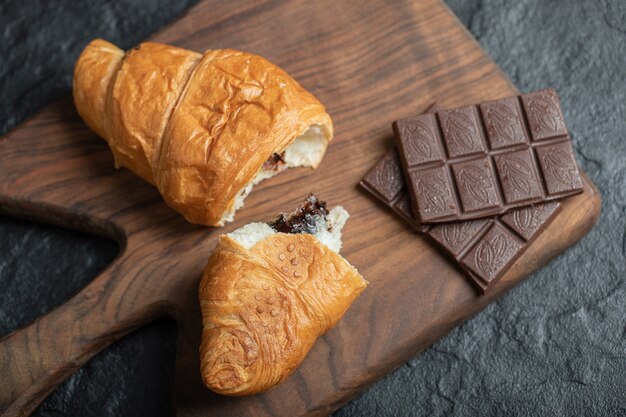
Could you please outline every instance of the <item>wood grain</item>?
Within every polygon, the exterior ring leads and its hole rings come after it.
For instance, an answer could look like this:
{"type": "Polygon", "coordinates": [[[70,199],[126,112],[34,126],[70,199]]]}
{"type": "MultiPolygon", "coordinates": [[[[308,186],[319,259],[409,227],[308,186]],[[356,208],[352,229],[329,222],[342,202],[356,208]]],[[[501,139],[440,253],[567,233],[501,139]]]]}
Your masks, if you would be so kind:
{"type": "Polygon", "coordinates": [[[66,303],[28,326],[0,339],[0,411],[6,416],[27,415],[67,376],[112,342],[154,318],[166,315],[176,318],[179,330],[175,406],[178,416],[230,415],[273,416],[322,415],[330,413],[367,386],[419,352],[580,239],[594,224],[600,212],[600,195],[585,176],[585,193],[565,200],[562,213],[487,296],[478,297],[459,271],[425,239],[413,234],[387,210],[356,187],[359,180],[383,154],[391,142],[391,121],[419,112],[435,101],[449,107],[502,97],[518,92],[439,0],[357,1],[233,1],[205,0],[151,39],[201,51],[208,48],[231,47],[261,54],[284,68],[325,103],[335,122],[336,138],[317,171],[299,169],[286,172],[256,187],[235,223],[219,230],[190,225],[164,204],[155,190],[125,170],[114,170],[110,151],[78,118],[69,98],[48,107],[0,141],[0,205],[3,211],[113,237],[122,247],[119,257],[99,276],[66,303]],[[196,296],[201,272],[218,235],[254,220],[270,220],[278,210],[290,210],[307,192],[314,192],[334,206],[341,203],[353,216],[346,226],[343,255],[372,283],[338,325],[319,340],[299,370],[284,383],[264,394],[245,398],[219,397],[203,387],[199,377],[198,352],[201,321],[196,296]]]}

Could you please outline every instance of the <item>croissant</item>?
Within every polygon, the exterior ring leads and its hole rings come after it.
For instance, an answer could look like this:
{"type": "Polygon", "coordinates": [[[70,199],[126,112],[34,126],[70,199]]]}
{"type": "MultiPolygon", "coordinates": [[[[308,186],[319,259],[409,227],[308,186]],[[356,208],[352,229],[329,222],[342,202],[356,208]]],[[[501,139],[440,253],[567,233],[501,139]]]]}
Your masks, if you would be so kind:
{"type": "Polygon", "coordinates": [[[126,167],[146,181],[156,186],[168,205],[182,214],[188,221],[205,225],[223,225],[234,218],[234,214],[254,185],[286,168],[300,166],[317,167],[320,162],[333,135],[332,121],[322,104],[280,68],[260,56],[228,49],[207,51],[203,54],[172,46],[149,42],[143,43],[126,53],[109,42],[98,39],[88,44],[76,62],[73,81],[73,95],[77,111],[91,129],[106,140],[113,154],[116,167],[126,167]]]}
{"type": "Polygon", "coordinates": [[[324,204],[311,195],[303,205],[290,216],[282,215],[273,223],[252,223],[221,237],[204,271],[199,290],[199,296],[203,319],[203,330],[200,351],[201,375],[206,386],[215,392],[226,395],[248,395],[268,390],[289,376],[300,364],[318,337],[334,326],[367,284],[355,268],[338,254],[341,247],[341,230],[349,215],[340,205],[327,212],[324,204]]]}

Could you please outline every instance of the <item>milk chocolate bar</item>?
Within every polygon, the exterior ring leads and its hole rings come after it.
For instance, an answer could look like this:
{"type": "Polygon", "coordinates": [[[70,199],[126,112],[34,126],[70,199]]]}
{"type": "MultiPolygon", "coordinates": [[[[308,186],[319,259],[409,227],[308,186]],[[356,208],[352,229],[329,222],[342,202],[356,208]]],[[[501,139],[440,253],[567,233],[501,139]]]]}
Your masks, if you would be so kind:
{"type": "Polygon", "coordinates": [[[503,213],[513,209],[560,198],[582,192],[582,183],[556,92],[549,89],[532,93],[450,110],[442,110],[396,121],[393,126],[399,153],[408,187],[414,217],[418,224],[437,223],[482,218],[503,213]]]}
{"type": "Polygon", "coordinates": [[[469,280],[483,293],[499,280],[509,268],[525,251],[555,217],[560,208],[560,203],[555,201],[519,208],[502,215],[479,219],[431,225],[424,225],[417,222],[412,214],[409,198],[402,171],[398,153],[394,146],[360,182],[361,186],[388,206],[417,231],[426,234],[438,244],[459,266],[469,280]]]}

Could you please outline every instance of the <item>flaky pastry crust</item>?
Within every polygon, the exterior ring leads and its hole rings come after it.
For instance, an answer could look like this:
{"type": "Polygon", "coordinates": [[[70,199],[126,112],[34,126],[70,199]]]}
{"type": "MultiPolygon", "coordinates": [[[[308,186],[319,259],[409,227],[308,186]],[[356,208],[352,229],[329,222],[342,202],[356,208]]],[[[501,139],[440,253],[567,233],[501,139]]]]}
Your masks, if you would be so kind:
{"type": "Polygon", "coordinates": [[[267,237],[248,249],[228,236],[222,235],[204,271],[199,293],[204,326],[200,351],[202,380],[211,390],[224,395],[249,395],[269,389],[288,377],[303,360],[317,338],[333,327],[367,285],[356,269],[338,254],[321,243],[313,235],[276,233],[267,237]]]}
{"type": "Polygon", "coordinates": [[[90,128],[103,138],[107,136],[105,129],[106,102],[112,81],[120,66],[125,52],[105,40],[97,39],[88,44],[81,54],[74,68],[73,85],[73,94],[74,102],[79,114],[90,128]]]}

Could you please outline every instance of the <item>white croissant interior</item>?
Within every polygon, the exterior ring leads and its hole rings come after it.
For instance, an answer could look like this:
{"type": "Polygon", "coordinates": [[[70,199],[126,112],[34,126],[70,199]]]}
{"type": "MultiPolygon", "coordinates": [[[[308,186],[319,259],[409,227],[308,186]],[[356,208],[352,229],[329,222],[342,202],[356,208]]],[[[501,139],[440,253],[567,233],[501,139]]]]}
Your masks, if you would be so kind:
{"type": "Polygon", "coordinates": [[[322,159],[327,145],[327,136],[320,125],[311,125],[304,133],[298,137],[285,149],[284,160],[288,168],[306,166],[312,167],[317,166],[322,159]]]}
{"type": "MultiPolygon", "coordinates": [[[[298,137],[285,149],[283,158],[285,162],[284,168],[301,167],[316,167],[322,160],[328,141],[328,134],[321,125],[313,124],[303,134],[298,137]]],[[[252,190],[254,186],[264,180],[273,177],[283,169],[274,169],[268,170],[262,167],[252,179],[249,183],[245,185],[237,195],[231,209],[226,212],[220,221],[219,225],[223,225],[227,222],[232,222],[236,211],[243,207],[245,198],[252,190]]]]}
{"type": "MultiPolygon", "coordinates": [[[[316,227],[317,233],[313,234],[319,241],[335,252],[339,253],[342,245],[341,237],[342,237],[341,231],[349,217],[348,212],[341,206],[336,206],[325,216],[319,216],[316,221],[317,225],[316,227]]],[[[249,249],[258,242],[277,232],[266,223],[258,222],[254,222],[241,227],[232,232],[227,235],[243,246],[249,249]]]]}

